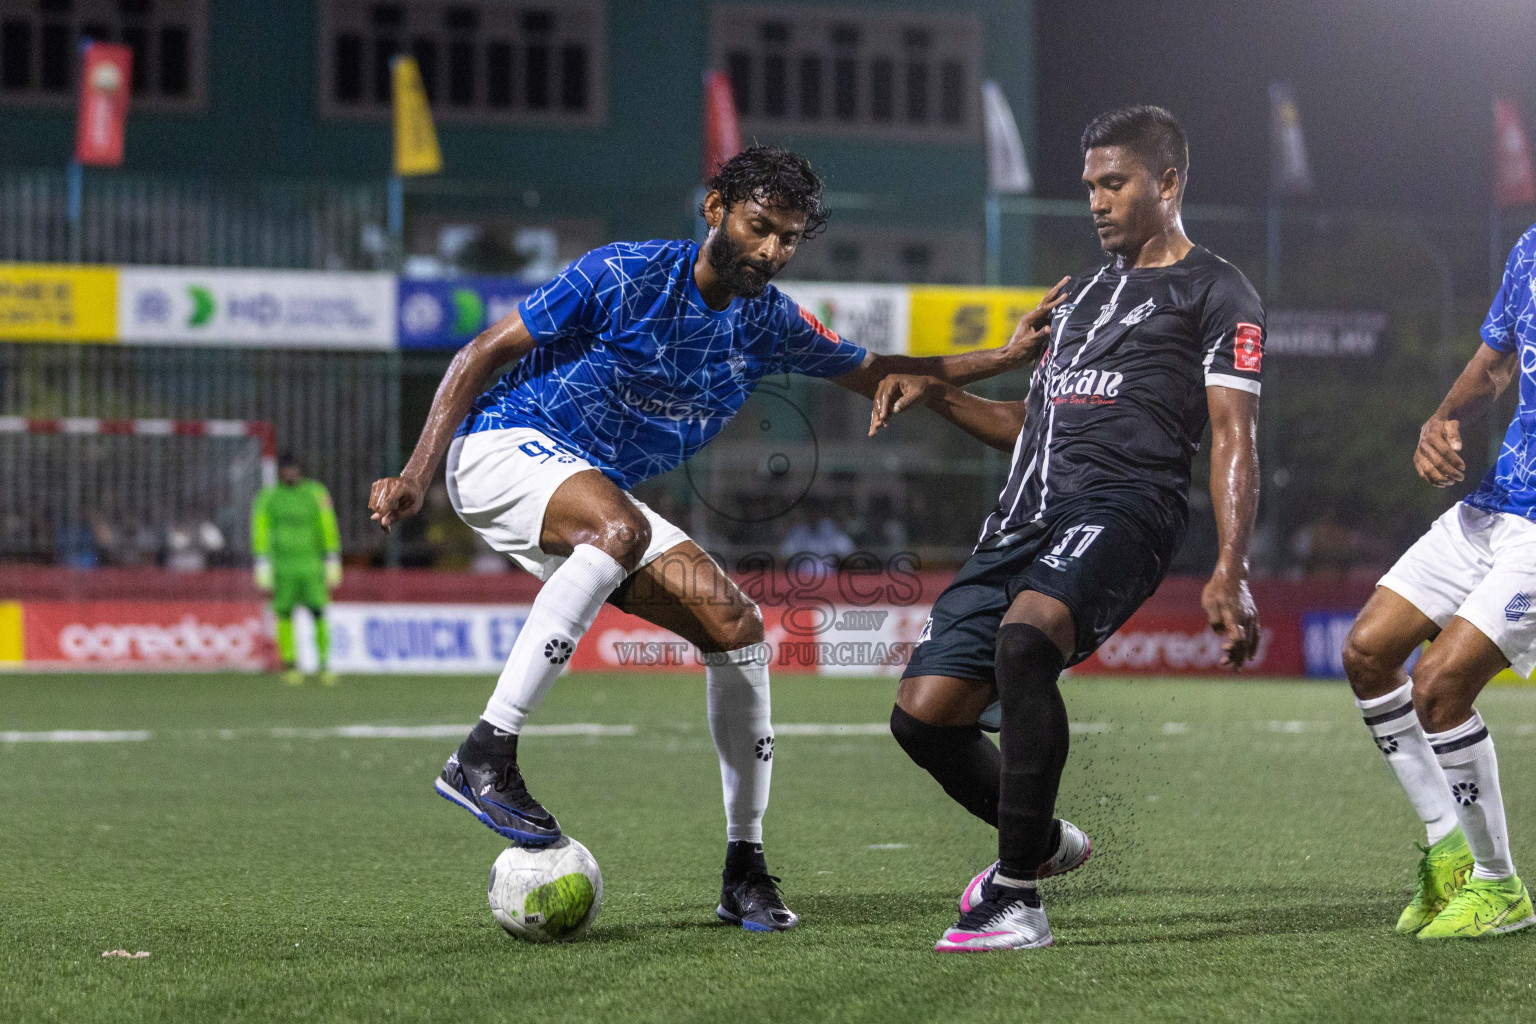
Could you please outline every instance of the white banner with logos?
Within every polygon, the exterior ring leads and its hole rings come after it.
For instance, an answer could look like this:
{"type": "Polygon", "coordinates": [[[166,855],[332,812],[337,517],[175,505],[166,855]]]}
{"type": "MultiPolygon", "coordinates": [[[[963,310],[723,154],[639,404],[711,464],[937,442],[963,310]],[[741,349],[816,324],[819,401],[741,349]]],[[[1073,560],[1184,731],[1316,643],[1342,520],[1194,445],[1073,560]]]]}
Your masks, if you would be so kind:
{"type": "Polygon", "coordinates": [[[390,349],[396,345],[396,278],[391,274],[124,267],[118,271],[118,324],[121,341],[132,344],[194,344],[353,349],[390,349]]]}
{"type": "Polygon", "coordinates": [[[529,611],[529,605],[448,605],[364,603],[337,602],[329,606],[327,615],[331,634],[331,667],[339,672],[356,673],[499,674],[529,611]]]}
{"type": "Polygon", "coordinates": [[[910,311],[910,291],[906,286],[789,281],[776,284],[778,288],[814,315],[827,327],[845,339],[878,354],[905,354],[908,350],[910,311]]]}

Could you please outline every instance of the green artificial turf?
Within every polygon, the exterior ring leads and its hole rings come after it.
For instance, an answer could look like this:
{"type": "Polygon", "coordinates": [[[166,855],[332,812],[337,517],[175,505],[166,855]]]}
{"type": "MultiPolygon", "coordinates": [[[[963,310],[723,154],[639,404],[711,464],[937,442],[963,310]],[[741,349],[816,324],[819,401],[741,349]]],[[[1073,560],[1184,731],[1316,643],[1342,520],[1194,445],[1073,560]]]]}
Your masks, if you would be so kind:
{"type": "MultiPolygon", "coordinates": [[[[718,925],[713,916],[724,844],[718,773],[704,718],[702,677],[582,676],[561,681],[535,721],[633,726],[633,735],[524,737],[521,759],[532,790],[596,856],[605,873],[604,911],[585,941],[536,947],[504,935],[485,906],[485,877],[503,842],[430,789],[456,738],[343,738],[334,726],[472,723],[491,685],[487,679],[348,678],[336,690],[288,689],[263,676],[0,676],[0,734],[79,730],[147,731],[148,739],[98,742],[0,742],[0,1021],[361,1021],[946,1021],[1508,1021],[1536,1015],[1536,933],[1464,944],[1425,944],[1393,934],[1392,923],[1412,890],[1419,827],[1338,683],[1068,681],[1065,692],[1076,732],[1059,811],[1091,832],[1096,852],[1084,870],[1044,886],[1056,948],[991,956],[941,956],[930,952],[969,877],[995,857],[991,831],[949,802],[885,735],[801,735],[788,724],[884,722],[894,682],[784,677],[775,681],[776,769],[766,851],[804,925],[792,934],[760,935],[718,925]],[[101,958],[116,948],[153,953],[142,961],[101,958]]],[[[1500,689],[1479,702],[1497,740],[1516,858],[1536,876],[1536,690],[1500,689]]]]}

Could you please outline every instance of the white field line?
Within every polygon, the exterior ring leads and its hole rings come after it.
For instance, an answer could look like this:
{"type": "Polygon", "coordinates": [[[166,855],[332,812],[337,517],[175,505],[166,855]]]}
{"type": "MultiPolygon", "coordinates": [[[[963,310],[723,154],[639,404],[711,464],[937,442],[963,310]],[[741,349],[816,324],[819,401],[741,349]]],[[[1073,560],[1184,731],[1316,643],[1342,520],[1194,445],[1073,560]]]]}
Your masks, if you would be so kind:
{"type": "Polygon", "coordinates": [[[1094,734],[1105,733],[1110,730],[1110,724],[1106,722],[1069,722],[1069,733],[1074,734],[1094,734]]]}
{"type": "Polygon", "coordinates": [[[883,722],[875,723],[789,723],[772,725],[775,736],[819,736],[823,737],[858,736],[890,736],[890,724],[883,722]]]}
{"type": "Polygon", "coordinates": [[[107,742],[132,742],[145,741],[151,738],[152,732],[146,731],[57,730],[36,732],[0,732],[0,742],[11,743],[37,742],[50,743],[107,742]]]}

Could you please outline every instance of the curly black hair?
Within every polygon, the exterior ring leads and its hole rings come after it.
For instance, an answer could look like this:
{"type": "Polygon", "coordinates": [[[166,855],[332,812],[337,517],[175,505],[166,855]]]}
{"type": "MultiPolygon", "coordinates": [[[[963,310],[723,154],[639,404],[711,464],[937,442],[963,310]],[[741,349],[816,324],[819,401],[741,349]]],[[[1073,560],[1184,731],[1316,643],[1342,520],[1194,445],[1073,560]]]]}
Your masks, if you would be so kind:
{"type": "Polygon", "coordinates": [[[812,238],[824,228],[829,215],[822,202],[823,185],[807,159],[786,149],[754,144],[726,161],[706,183],[707,190],[718,192],[727,209],[738,203],[754,200],[767,207],[805,213],[806,223],[802,238],[812,238]]]}

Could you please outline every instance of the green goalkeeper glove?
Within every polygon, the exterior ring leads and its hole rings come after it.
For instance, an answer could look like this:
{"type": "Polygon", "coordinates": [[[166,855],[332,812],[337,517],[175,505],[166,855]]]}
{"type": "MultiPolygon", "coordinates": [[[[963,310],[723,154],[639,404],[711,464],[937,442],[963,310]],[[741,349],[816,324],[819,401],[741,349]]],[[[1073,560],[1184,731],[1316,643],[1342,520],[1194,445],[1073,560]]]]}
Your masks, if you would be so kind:
{"type": "Polygon", "coordinates": [[[325,586],[332,591],[341,585],[343,574],[341,558],[338,554],[327,555],[325,562],[325,586]]]}
{"type": "Polygon", "coordinates": [[[254,563],[254,578],[255,584],[261,591],[271,592],[275,587],[273,568],[269,559],[258,557],[254,563]]]}

